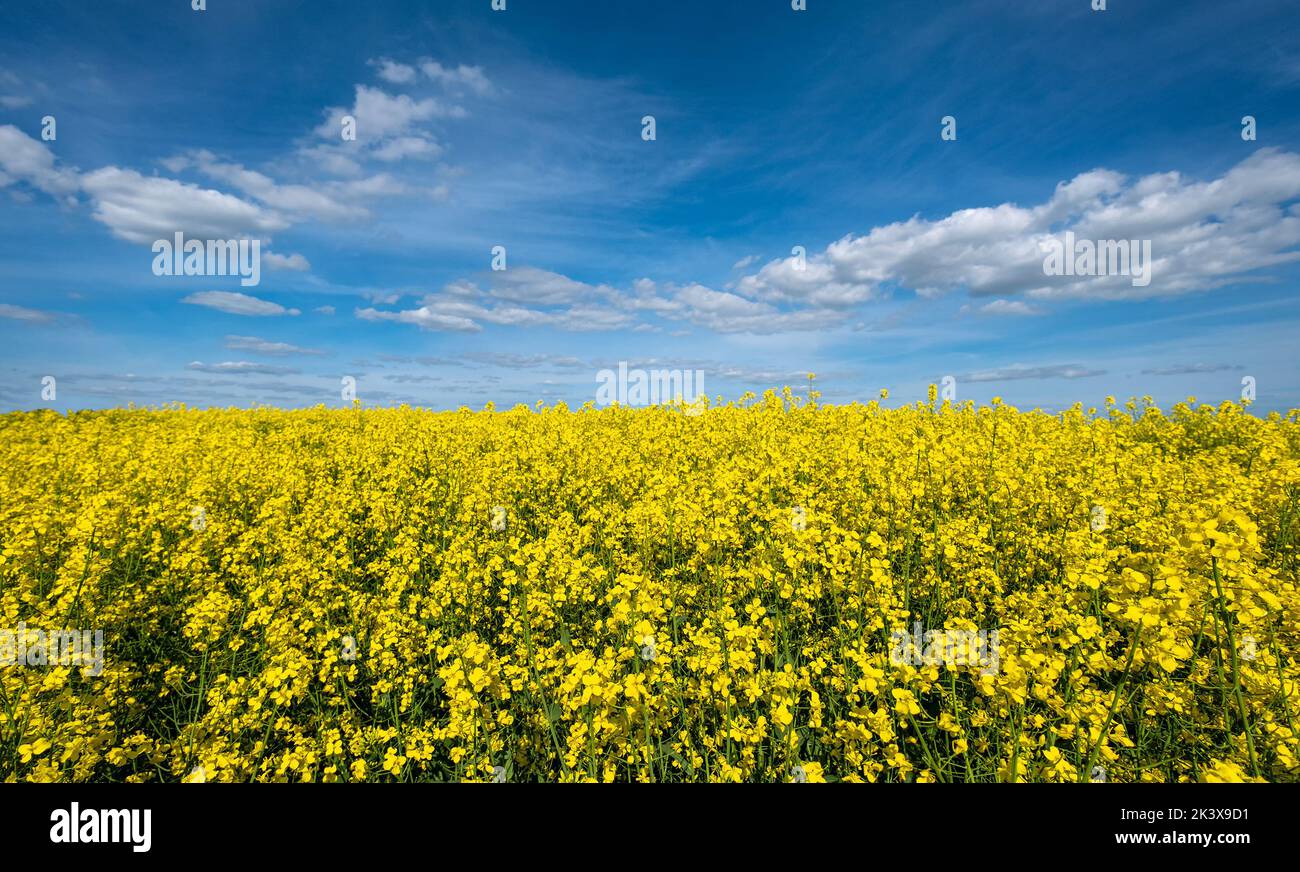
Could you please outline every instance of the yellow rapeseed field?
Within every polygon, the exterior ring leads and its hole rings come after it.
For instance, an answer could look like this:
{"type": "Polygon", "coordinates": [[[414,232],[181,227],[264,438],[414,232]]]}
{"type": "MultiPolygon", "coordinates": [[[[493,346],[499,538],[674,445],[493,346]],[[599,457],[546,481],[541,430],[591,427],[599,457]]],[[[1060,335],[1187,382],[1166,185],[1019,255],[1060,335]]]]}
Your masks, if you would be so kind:
{"type": "Polygon", "coordinates": [[[784,391],[717,406],[436,412],[412,409],[121,410],[0,415],[0,655],[0,778],[11,781],[1150,781],[1300,780],[1297,559],[1300,555],[1300,415],[1257,417],[1238,405],[1181,404],[1166,413],[1143,401],[1053,414],[948,403],[821,405],[784,391]],[[31,655],[40,637],[102,631],[102,664],[31,655]]]}

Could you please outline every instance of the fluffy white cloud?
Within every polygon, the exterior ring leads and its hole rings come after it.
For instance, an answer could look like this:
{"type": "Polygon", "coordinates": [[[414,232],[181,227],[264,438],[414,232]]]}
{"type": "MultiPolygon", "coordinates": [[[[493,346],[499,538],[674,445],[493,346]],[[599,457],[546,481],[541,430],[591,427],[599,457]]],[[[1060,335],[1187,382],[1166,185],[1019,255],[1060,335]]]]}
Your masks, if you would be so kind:
{"type": "MultiPolygon", "coordinates": [[[[172,175],[193,169],[227,191],[111,165],[84,174],[59,164],[51,148],[11,125],[0,126],[0,188],[23,183],[74,205],[83,191],[91,200],[92,216],[120,239],[145,244],[180,233],[197,238],[269,237],[272,233],[304,220],[342,221],[369,218],[368,200],[413,194],[440,200],[448,195],[444,184],[425,189],[383,172],[363,177],[361,161],[369,157],[389,164],[408,158],[437,158],[443,149],[430,133],[412,127],[431,118],[463,117],[464,109],[434,98],[418,100],[358,84],[352,109],[333,109],[318,132],[335,140],[299,151],[313,166],[353,179],[284,184],[261,172],[201,150],[166,158],[160,162],[172,175]],[[335,123],[347,112],[358,118],[360,143],[339,143],[335,123]]],[[[270,268],[305,270],[310,268],[304,257],[267,254],[270,268]]],[[[465,73],[443,71],[468,85],[478,81],[471,67],[465,73]]],[[[17,188],[9,193],[16,199],[29,198],[28,192],[17,188]]]]}
{"type": "MultiPolygon", "coordinates": [[[[433,160],[443,155],[443,146],[427,127],[428,122],[443,119],[461,119],[469,115],[463,106],[437,97],[414,97],[404,94],[391,94],[379,88],[357,83],[352,107],[331,107],[315,133],[326,142],[301,148],[299,154],[318,167],[337,176],[353,176],[361,174],[363,161],[372,160],[393,163],[408,159],[433,160]],[[341,141],[342,121],[346,115],[355,119],[356,141],[341,141]]],[[[369,62],[378,69],[379,78],[391,84],[411,85],[422,75],[450,92],[470,91],[479,96],[491,93],[493,89],[479,66],[446,67],[427,58],[418,67],[382,58],[369,62]]],[[[440,199],[446,193],[440,185],[430,192],[440,199]]]]}
{"type": "Polygon", "coordinates": [[[358,319],[370,321],[392,321],[415,325],[424,330],[467,332],[478,332],[483,328],[468,318],[440,313],[423,306],[417,309],[393,312],[377,310],[373,308],[359,309],[354,313],[358,319]]]}
{"type": "Polygon", "coordinates": [[[354,203],[346,203],[317,188],[299,184],[279,184],[263,173],[248,169],[239,164],[219,160],[210,152],[201,149],[192,155],[195,167],[207,177],[220,181],[278,211],[301,218],[314,218],[328,220],[343,220],[364,217],[367,213],[365,209],[354,203]]]}
{"type": "Polygon", "coordinates": [[[534,327],[550,325],[560,327],[560,317],[552,313],[511,304],[495,305],[472,301],[462,296],[450,296],[443,294],[432,294],[423,298],[421,310],[465,320],[472,323],[483,322],[504,326],[534,327]]]}
{"type": "Polygon", "coordinates": [[[560,305],[596,299],[609,299],[618,293],[607,285],[593,286],[550,271],[528,266],[522,266],[503,271],[492,273],[489,292],[491,296],[510,301],[538,305],[560,305]]]}
{"type": "Polygon", "coordinates": [[[359,175],[363,170],[358,160],[362,148],[355,142],[340,142],[333,144],[319,144],[301,148],[298,153],[306,163],[334,176],[349,177],[359,175]]]}
{"type": "Polygon", "coordinates": [[[351,108],[337,107],[327,110],[326,120],[319,125],[316,132],[321,138],[338,141],[341,133],[343,117],[349,115],[355,118],[357,141],[375,143],[387,138],[407,133],[416,123],[438,118],[462,118],[467,114],[463,108],[432,97],[417,100],[407,95],[391,95],[379,89],[360,84],[355,86],[355,98],[351,108]]]}
{"type": "Polygon", "coordinates": [[[357,312],[361,319],[407,322],[431,330],[481,329],[482,324],[519,327],[542,327],[577,332],[629,329],[651,331],[659,329],[636,319],[639,312],[649,312],[674,320],[687,320],[720,332],[772,333],[829,328],[842,324],[842,312],[826,308],[789,310],[697,284],[660,287],[648,279],[634,281],[630,294],[606,285],[592,285],[555,273],[531,267],[519,267],[491,275],[488,289],[466,280],[449,283],[438,293],[425,295],[418,309],[395,312],[368,309],[357,312]]]}
{"type": "Polygon", "coordinates": [[[399,196],[411,191],[406,184],[386,173],[379,173],[364,178],[340,182],[333,182],[329,183],[331,189],[344,197],[369,198],[376,198],[392,196],[399,196]]]}
{"type": "Polygon", "coordinates": [[[386,58],[383,58],[369,62],[378,68],[378,74],[381,79],[394,84],[407,84],[415,80],[417,73],[416,69],[409,65],[398,63],[386,58]]]}
{"type": "Polygon", "coordinates": [[[302,271],[310,271],[311,265],[307,258],[298,253],[284,255],[268,251],[262,254],[262,262],[268,269],[277,270],[302,271]]]}
{"type": "Polygon", "coordinates": [[[548,327],[576,332],[609,330],[634,326],[635,316],[612,304],[618,293],[608,286],[592,286],[555,273],[522,266],[493,276],[491,289],[485,291],[470,281],[451,282],[439,293],[425,295],[417,309],[393,312],[370,309],[358,310],[357,317],[370,321],[385,320],[413,324],[427,330],[477,331],[485,324],[520,327],[548,327]]]}
{"type": "MultiPolygon", "coordinates": [[[[418,311],[383,315],[432,329],[465,329],[464,324],[553,327],[566,330],[657,329],[637,319],[643,313],[694,324],[716,332],[765,334],[844,327],[846,313],[885,295],[893,285],[913,289],[923,298],[964,288],[974,297],[997,297],[965,306],[962,311],[987,316],[1037,316],[1045,313],[1041,302],[1059,297],[1125,299],[1185,293],[1243,279],[1251,271],[1300,259],[1300,156],[1265,148],[1211,182],[1188,181],[1176,173],[1150,175],[1131,181],[1106,169],[1086,172],[1058,185],[1048,201],[1030,208],[1010,204],[961,210],[934,222],[917,217],[873,229],[864,236],[847,235],[816,255],[775,260],[735,283],[734,291],[717,290],[698,283],[661,286],[644,277],[624,291],[527,266],[492,274],[484,288],[470,281],[457,281],[424,298],[418,311]],[[1144,287],[1127,275],[1048,276],[1044,270],[1045,244],[1068,230],[1081,240],[1151,240],[1153,279],[1144,287]]],[[[1047,375],[998,373],[998,377],[1039,378],[1047,375]]],[[[1078,377],[1083,370],[1065,370],[1051,377],[1078,377]]]]}
{"type": "Polygon", "coordinates": [[[463,64],[455,66],[445,66],[439,62],[428,58],[421,60],[417,66],[398,62],[388,58],[380,58],[369,61],[370,65],[376,68],[378,77],[386,82],[396,85],[409,85],[415,82],[420,75],[450,91],[466,90],[481,96],[492,93],[493,87],[481,67],[463,64]]]}
{"type": "Polygon", "coordinates": [[[696,283],[683,286],[668,284],[661,288],[648,280],[642,279],[634,284],[634,294],[619,299],[620,306],[639,311],[649,311],[671,320],[684,320],[720,333],[774,334],[782,332],[827,329],[843,324],[843,312],[821,306],[803,307],[783,307],[767,302],[752,300],[729,291],[721,291],[696,283]]]}
{"type": "Polygon", "coordinates": [[[195,238],[234,238],[248,235],[259,236],[288,227],[289,223],[283,216],[232,195],[162,177],[146,177],[135,171],[109,166],[84,175],[81,183],[94,202],[94,218],[107,226],[115,236],[133,242],[148,243],[161,238],[170,238],[177,230],[195,238]]]}
{"type": "Polygon", "coordinates": [[[68,169],[57,167],[54,155],[44,142],[34,139],[13,125],[2,125],[0,129],[0,188],[16,182],[24,182],[52,196],[66,197],[75,193],[80,185],[77,172],[68,169]]]}
{"type": "Polygon", "coordinates": [[[375,159],[387,162],[392,162],[410,158],[433,159],[439,156],[442,152],[442,147],[430,137],[421,135],[410,135],[396,137],[384,142],[375,148],[371,153],[375,159]]]}
{"type": "Polygon", "coordinates": [[[964,310],[972,311],[982,315],[1029,316],[1043,315],[1045,311],[1040,307],[1034,306],[1022,300],[1015,300],[998,299],[976,306],[973,310],[968,307],[963,307],[964,310]]]}
{"type": "Polygon", "coordinates": [[[719,316],[723,318],[734,317],[739,318],[766,315],[774,311],[772,306],[746,299],[733,293],[716,291],[698,284],[693,284],[677,290],[675,295],[678,300],[688,305],[693,313],[698,316],[710,317],[719,316]]]}
{"type": "Polygon", "coordinates": [[[1007,296],[1023,293],[1037,298],[1080,297],[1123,299],[1172,295],[1219,286],[1254,270],[1300,259],[1300,213],[1293,201],[1300,195],[1300,155],[1263,148],[1217,179],[1206,182],[1189,180],[1177,173],[1152,174],[1132,181],[1114,172],[1094,169],[1058,186],[1050,199],[1037,206],[1001,205],[960,210],[933,222],[919,217],[875,228],[864,236],[846,236],[801,263],[794,257],[774,261],[736,283],[738,293],[757,300],[829,306],[853,306],[878,296],[887,284],[909,288],[924,296],[964,289],[976,296],[1007,296]],[[1140,288],[1127,276],[1049,276],[1044,274],[1044,244],[1068,230],[1087,240],[1152,240],[1153,280],[1140,288]]]}
{"type": "Polygon", "coordinates": [[[481,67],[461,64],[456,67],[445,67],[434,60],[424,60],[419,67],[426,77],[451,89],[465,88],[479,95],[486,95],[491,93],[493,89],[481,67]]]}
{"type": "MultiPolygon", "coordinates": [[[[261,172],[222,159],[203,149],[162,160],[164,167],[176,173],[191,169],[240,193],[242,197],[170,178],[143,176],[135,171],[109,167],[82,176],[82,187],[95,199],[95,217],[110,227],[116,235],[131,241],[147,242],[174,234],[178,230],[199,238],[228,238],[248,235],[265,237],[268,233],[305,220],[338,221],[360,220],[371,215],[364,201],[407,193],[406,185],[384,173],[345,181],[328,181],[311,184],[282,184],[261,172]]],[[[263,257],[271,269],[309,270],[310,265],[302,255],[283,256],[269,253],[263,257]]]]}
{"type": "Polygon", "coordinates": [[[791,257],[769,263],[756,274],[744,276],[736,283],[736,288],[742,296],[770,302],[811,304],[817,306],[850,306],[860,304],[879,296],[878,285],[886,276],[869,268],[865,271],[860,267],[842,269],[836,261],[837,246],[843,246],[845,239],[830,246],[826,255],[818,257],[791,257]]]}

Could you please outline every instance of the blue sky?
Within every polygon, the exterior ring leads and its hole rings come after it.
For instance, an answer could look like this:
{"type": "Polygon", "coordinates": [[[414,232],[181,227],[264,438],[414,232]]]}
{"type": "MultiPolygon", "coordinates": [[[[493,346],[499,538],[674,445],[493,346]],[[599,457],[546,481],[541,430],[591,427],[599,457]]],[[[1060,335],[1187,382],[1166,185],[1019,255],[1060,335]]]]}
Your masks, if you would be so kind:
{"type": "Polygon", "coordinates": [[[0,8],[0,409],[111,407],[124,404],[340,406],[340,378],[353,376],[362,402],[447,407],[594,400],[599,369],[618,366],[702,370],[708,394],[729,399],[817,376],[824,402],[869,400],[888,387],[892,404],[922,398],[927,384],[954,376],[958,398],[1051,408],[1148,394],[1167,406],[1192,394],[1207,402],[1238,398],[1243,377],[1255,378],[1258,411],[1300,407],[1297,283],[1300,273],[1300,21],[1291,2],[1147,2],[1060,0],[1033,4],[810,1],[803,12],[783,0],[585,3],[531,0],[373,3],[210,0],[200,13],[185,0],[147,3],[48,1],[0,8]],[[191,238],[258,238],[263,256],[260,284],[245,288],[235,276],[155,276],[151,243],[181,231],[191,238]],[[1147,286],[1116,275],[1046,276],[1042,244],[1069,231],[1086,240],[1150,240],[1153,260],[1147,286]],[[492,247],[505,247],[507,269],[491,270],[492,247]],[[341,139],[343,115],[356,119],[356,141],[341,139]],[[56,399],[42,399],[42,377],[56,378],[56,399]],[[944,116],[955,118],[956,139],[941,138],[944,116]],[[56,138],[42,139],[44,117],[54,116],[56,138]],[[655,117],[655,139],[643,139],[643,117],[655,117]],[[1256,139],[1241,136],[1246,115],[1255,117],[1256,139]]]}

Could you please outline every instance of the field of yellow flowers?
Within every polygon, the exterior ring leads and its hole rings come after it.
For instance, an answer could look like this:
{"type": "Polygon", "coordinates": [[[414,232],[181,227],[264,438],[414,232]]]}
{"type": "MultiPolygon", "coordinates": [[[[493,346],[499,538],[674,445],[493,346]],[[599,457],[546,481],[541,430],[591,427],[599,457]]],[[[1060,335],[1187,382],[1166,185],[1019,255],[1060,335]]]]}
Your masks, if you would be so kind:
{"type": "Polygon", "coordinates": [[[1054,414],[950,403],[819,405],[785,391],[719,406],[435,412],[413,409],[124,410],[0,415],[0,622],[13,646],[35,631],[103,631],[102,668],[10,658],[0,669],[0,779],[12,781],[1300,781],[1300,739],[1295,732],[1300,645],[1300,429],[1297,412],[1260,418],[1237,405],[1182,404],[1167,412],[1141,402],[1054,414]],[[996,631],[996,669],[966,658],[896,658],[895,633],[996,631]]]}

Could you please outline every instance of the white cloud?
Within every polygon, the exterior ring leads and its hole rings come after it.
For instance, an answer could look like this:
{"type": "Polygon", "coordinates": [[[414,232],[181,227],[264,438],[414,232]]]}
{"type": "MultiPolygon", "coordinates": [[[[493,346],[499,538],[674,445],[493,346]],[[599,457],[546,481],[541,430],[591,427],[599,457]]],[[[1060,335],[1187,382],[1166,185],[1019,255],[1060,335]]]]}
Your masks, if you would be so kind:
{"type": "MultiPolygon", "coordinates": [[[[84,174],[59,164],[50,147],[11,125],[0,126],[0,186],[17,202],[30,201],[30,192],[17,186],[22,183],[73,204],[82,190],[90,197],[93,218],[108,227],[113,236],[132,242],[146,244],[179,232],[198,239],[254,237],[268,241],[271,234],[304,220],[340,221],[370,218],[367,200],[415,194],[439,201],[449,196],[445,184],[422,188],[383,172],[363,177],[361,162],[369,157],[389,164],[409,158],[437,159],[443,148],[431,134],[413,127],[431,119],[465,117],[465,109],[439,99],[389,95],[378,89],[357,84],[353,108],[329,110],[328,119],[317,131],[334,142],[303,148],[297,153],[312,167],[351,179],[300,184],[279,182],[267,174],[200,150],[163,159],[160,164],[173,175],[192,169],[230,190],[224,191],[173,178],[143,175],[135,170],[110,165],[84,174]],[[358,118],[360,143],[340,143],[334,123],[346,112],[358,118]]],[[[269,267],[306,271],[310,266],[301,255],[267,255],[269,267]]],[[[468,67],[444,71],[444,78],[476,87],[482,71],[468,67]]],[[[390,76],[402,76],[400,69],[380,66],[390,76]]]]}
{"type": "Polygon", "coordinates": [[[489,293],[496,298],[517,302],[538,305],[559,305],[597,298],[610,298],[616,294],[613,288],[604,285],[593,286],[550,271],[528,266],[524,266],[492,273],[489,293]]]}
{"type": "Polygon", "coordinates": [[[615,292],[606,286],[593,287],[544,270],[519,268],[520,281],[504,282],[485,294],[469,283],[455,283],[445,288],[443,293],[427,295],[422,301],[423,307],[433,312],[504,326],[529,327],[549,327],[578,332],[610,330],[634,325],[633,315],[609,305],[608,300],[615,292]],[[537,305],[566,307],[546,310],[515,304],[527,302],[537,305]]]}
{"type": "MultiPolygon", "coordinates": [[[[326,118],[314,132],[326,142],[299,148],[299,155],[312,166],[336,176],[350,177],[360,175],[364,161],[376,160],[391,164],[408,159],[431,160],[441,157],[444,150],[437,137],[427,129],[427,123],[435,120],[465,118],[468,114],[463,107],[434,97],[414,98],[405,94],[391,95],[380,89],[357,84],[352,107],[334,107],[326,110],[326,118]],[[355,140],[341,140],[343,117],[351,115],[355,120],[355,140]]],[[[413,68],[398,64],[387,68],[380,62],[381,69],[400,76],[399,70],[411,70],[414,76],[413,68]]]]}
{"type": "Polygon", "coordinates": [[[829,329],[843,324],[843,313],[834,309],[817,306],[806,308],[781,308],[769,303],[750,300],[731,292],[719,291],[697,284],[682,287],[668,286],[674,306],[660,309],[661,314],[674,319],[686,319],[697,325],[722,333],[740,333],[769,334],[792,331],[829,329]]]}
{"type": "Polygon", "coordinates": [[[843,269],[836,259],[837,246],[842,246],[849,237],[829,247],[826,255],[800,259],[794,256],[770,262],[757,273],[742,277],[736,284],[737,291],[744,296],[770,302],[793,303],[805,303],[817,306],[851,306],[879,297],[878,285],[886,277],[882,274],[872,273],[869,265],[864,273],[861,265],[843,269]]]}
{"type": "Polygon", "coordinates": [[[395,84],[407,84],[415,80],[417,73],[416,69],[409,65],[398,63],[386,58],[383,58],[369,62],[378,68],[378,76],[385,81],[395,84]]]}
{"type": "Polygon", "coordinates": [[[300,149],[299,153],[306,162],[334,176],[352,176],[359,175],[363,169],[357,159],[360,153],[360,146],[355,142],[340,142],[333,144],[320,144],[300,149]]]}
{"type": "Polygon", "coordinates": [[[325,353],[319,350],[299,347],[288,343],[272,341],[250,336],[226,335],[225,348],[232,350],[239,350],[275,356],[298,355],[318,356],[325,353]]]}
{"type": "Polygon", "coordinates": [[[237,292],[207,291],[187,295],[181,302],[215,309],[230,314],[249,316],[273,316],[288,315],[295,316],[301,313],[298,309],[288,309],[278,304],[237,292]]]}
{"type": "Polygon", "coordinates": [[[437,313],[427,307],[421,307],[417,309],[395,312],[380,311],[373,308],[359,309],[355,312],[357,318],[369,321],[393,321],[401,323],[413,324],[424,330],[467,332],[478,332],[482,329],[478,324],[467,318],[437,313]]]}
{"type": "Polygon", "coordinates": [[[677,290],[675,295],[678,300],[690,306],[692,312],[699,316],[745,317],[770,314],[774,310],[771,306],[746,299],[735,294],[713,290],[698,284],[693,284],[677,290]]]}
{"type": "Polygon", "coordinates": [[[446,67],[435,61],[427,59],[420,64],[420,68],[426,77],[450,89],[465,88],[479,95],[486,95],[491,93],[493,89],[481,67],[462,64],[454,68],[446,67]]]}
{"type": "Polygon", "coordinates": [[[62,316],[58,313],[27,308],[15,305],[0,303],[0,318],[21,321],[34,324],[52,324],[59,320],[62,316]]]}
{"type": "MultiPolygon", "coordinates": [[[[525,355],[506,352],[466,352],[462,357],[473,362],[510,369],[527,369],[542,366],[549,366],[569,369],[578,368],[589,368],[593,366],[572,355],[558,355],[547,353],[525,355]]],[[[446,361],[453,365],[464,365],[454,361],[446,361]]]]}
{"type": "Polygon", "coordinates": [[[467,90],[479,95],[492,94],[493,88],[481,67],[462,64],[452,67],[427,58],[419,62],[418,67],[385,58],[370,60],[370,65],[376,68],[378,77],[386,82],[397,85],[410,85],[422,74],[428,79],[449,90],[467,90]]]}
{"type": "Polygon", "coordinates": [[[393,162],[409,158],[433,159],[438,157],[442,152],[442,147],[430,137],[414,135],[396,137],[380,144],[371,153],[375,159],[387,162],[393,162]]]}
{"type": "Polygon", "coordinates": [[[66,197],[75,193],[80,185],[76,171],[57,167],[54,155],[46,144],[29,136],[13,125],[1,125],[0,130],[0,187],[4,187],[16,181],[24,182],[52,196],[66,197]]]}
{"type": "Polygon", "coordinates": [[[770,333],[830,328],[843,322],[842,312],[825,308],[788,310],[696,284],[659,286],[645,277],[633,283],[630,294],[604,284],[592,285],[549,271],[527,266],[490,274],[487,290],[466,279],[448,283],[440,292],[423,296],[419,309],[402,312],[379,312],[371,308],[358,315],[368,320],[392,320],[415,324],[427,329],[477,329],[483,324],[520,327],[546,327],[575,332],[604,331],[621,329],[658,330],[654,325],[638,322],[636,313],[647,312],[675,320],[688,320],[720,332],[770,333]]]}
{"type": "Polygon", "coordinates": [[[345,203],[316,188],[298,184],[279,184],[265,174],[248,169],[237,163],[223,162],[207,151],[198,151],[193,154],[194,166],[205,175],[222,182],[274,209],[303,218],[315,218],[327,220],[342,220],[363,217],[368,213],[364,208],[352,203],[345,203]]]}
{"type": "Polygon", "coordinates": [[[190,156],[182,155],[175,155],[170,157],[159,160],[159,164],[175,175],[184,171],[194,164],[190,156]]]}
{"type": "Polygon", "coordinates": [[[1069,379],[1087,378],[1106,374],[1105,370],[1095,370],[1076,364],[1033,366],[1015,364],[1004,368],[984,370],[966,374],[958,377],[959,381],[974,382],[995,382],[1017,380],[1036,380],[1060,378],[1069,379]]]}
{"type": "Polygon", "coordinates": [[[319,125],[316,131],[320,137],[329,140],[340,140],[343,116],[350,115],[356,120],[356,139],[361,142],[376,143],[387,138],[407,133],[416,123],[438,118],[462,118],[467,114],[464,109],[432,97],[416,100],[407,95],[390,95],[381,90],[358,84],[355,88],[355,99],[351,108],[337,107],[327,110],[326,120],[319,125]]]}
{"type": "Polygon", "coordinates": [[[611,288],[590,286],[554,273],[526,267],[509,270],[512,277],[493,278],[497,284],[487,292],[470,282],[452,282],[439,293],[425,295],[417,309],[394,312],[386,312],[373,309],[358,310],[357,317],[367,320],[387,320],[413,324],[427,330],[478,331],[485,324],[520,327],[548,327],[577,332],[611,330],[635,325],[634,316],[605,302],[617,293],[611,288]],[[543,309],[519,304],[524,302],[560,308],[543,309]]]}
{"type": "Polygon", "coordinates": [[[386,173],[380,173],[369,177],[341,182],[329,182],[331,189],[346,197],[373,198],[389,196],[397,196],[410,192],[406,184],[386,173]]]}
{"type": "Polygon", "coordinates": [[[1022,300],[1014,300],[998,299],[975,307],[973,311],[981,315],[1028,316],[1037,316],[1045,313],[1043,309],[1032,305],[1022,300]]]}
{"type": "Polygon", "coordinates": [[[311,267],[310,263],[306,257],[298,253],[283,255],[268,251],[262,254],[262,262],[268,269],[277,270],[302,271],[310,271],[311,267]]]}
{"type": "Polygon", "coordinates": [[[194,361],[187,365],[189,369],[202,372],[226,374],[235,374],[286,375],[299,374],[299,370],[285,367],[275,366],[246,361],[229,361],[212,364],[206,364],[200,361],[194,361]]]}
{"type": "Polygon", "coordinates": [[[288,227],[290,223],[277,213],[231,195],[162,177],[145,177],[135,171],[109,166],[82,176],[82,185],[94,200],[94,218],[109,227],[115,236],[133,242],[148,243],[161,238],[169,238],[178,230],[191,237],[212,239],[262,235],[288,227]]]}
{"type": "Polygon", "coordinates": [[[973,296],[1008,296],[1022,293],[1038,298],[1082,297],[1120,299],[1175,295],[1220,286],[1259,269],[1300,259],[1300,213],[1293,202],[1300,194],[1300,155],[1263,148],[1217,179],[1207,182],[1189,180],[1176,173],[1153,174],[1131,181],[1112,171],[1094,169],[1058,186],[1050,199],[1037,206],[1001,205],[960,210],[933,222],[917,217],[872,229],[864,236],[848,235],[807,259],[803,270],[793,257],[774,261],[737,282],[738,293],[756,300],[848,307],[878,297],[888,285],[897,285],[927,296],[966,288],[973,296]],[[1152,239],[1153,279],[1147,287],[1135,287],[1128,276],[1045,276],[1040,244],[1067,230],[1087,240],[1152,239]]]}

